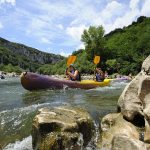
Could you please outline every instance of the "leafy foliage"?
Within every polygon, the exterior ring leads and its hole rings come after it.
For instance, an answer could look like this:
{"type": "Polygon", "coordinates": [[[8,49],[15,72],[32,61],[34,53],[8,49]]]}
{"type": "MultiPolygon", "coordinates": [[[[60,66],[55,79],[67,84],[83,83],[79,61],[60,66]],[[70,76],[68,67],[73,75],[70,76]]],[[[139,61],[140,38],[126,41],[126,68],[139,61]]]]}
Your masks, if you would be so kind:
{"type": "Polygon", "coordinates": [[[95,55],[103,55],[104,53],[104,51],[105,39],[103,38],[104,34],[104,30],[102,26],[94,27],[95,26],[90,26],[88,30],[84,30],[84,31],[81,37],[81,41],[85,44],[86,53],[87,53],[88,60],[92,61],[95,55]]]}
{"type": "Polygon", "coordinates": [[[106,42],[105,49],[107,49],[110,55],[110,56],[106,58],[110,59],[116,59],[118,65],[115,67],[118,72],[124,74],[129,74],[130,72],[134,74],[138,73],[140,71],[143,60],[150,54],[150,18],[149,18],[142,16],[137,19],[137,22],[123,29],[123,31],[118,32],[113,32],[113,34],[109,35],[109,34],[105,36],[106,42]]]}
{"type": "Polygon", "coordinates": [[[13,66],[12,64],[4,65],[0,64],[0,70],[11,73],[11,72],[15,72],[20,74],[22,71],[22,69],[18,66],[13,66]]]}
{"type": "Polygon", "coordinates": [[[49,74],[47,75],[59,74],[60,75],[65,73],[65,70],[67,66],[66,65],[66,59],[62,60],[64,61],[61,61],[58,63],[51,65],[53,64],[47,64],[43,65],[40,67],[39,67],[37,71],[41,74],[49,74]]]}
{"type": "Polygon", "coordinates": [[[93,73],[94,68],[95,64],[94,66],[93,62],[89,61],[87,58],[87,54],[85,50],[83,52],[77,55],[77,59],[75,63],[75,67],[82,73],[91,73],[89,74],[93,73]]]}

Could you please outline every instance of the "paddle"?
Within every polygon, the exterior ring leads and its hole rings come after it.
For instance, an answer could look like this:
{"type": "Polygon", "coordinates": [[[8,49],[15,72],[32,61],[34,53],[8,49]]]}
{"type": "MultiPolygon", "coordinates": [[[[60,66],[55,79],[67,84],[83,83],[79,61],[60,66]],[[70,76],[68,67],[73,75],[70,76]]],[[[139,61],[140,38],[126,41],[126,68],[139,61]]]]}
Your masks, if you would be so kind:
{"type": "Polygon", "coordinates": [[[100,56],[95,56],[94,60],[94,64],[96,64],[97,65],[100,61],[100,56]]]}
{"type": "Polygon", "coordinates": [[[67,66],[69,66],[75,62],[76,58],[76,56],[72,55],[71,54],[68,58],[67,62],[67,66]]]}
{"type": "MultiPolygon", "coordinates": [[[[100,61],[100,56],[97,56],[95,55],[94,61],[93,61],[96,66],[100,61]]],[[[95,70],[94,73],[94,78],[92,79],[95,79],[95,70]]]]}

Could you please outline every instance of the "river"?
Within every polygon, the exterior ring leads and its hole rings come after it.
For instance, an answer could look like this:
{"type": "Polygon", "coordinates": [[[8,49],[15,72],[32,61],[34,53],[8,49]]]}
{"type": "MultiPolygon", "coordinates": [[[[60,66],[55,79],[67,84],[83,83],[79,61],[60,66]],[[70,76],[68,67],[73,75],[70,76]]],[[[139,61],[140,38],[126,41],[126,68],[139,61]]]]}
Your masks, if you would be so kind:
{"type": "Polygon", "coordinates": [[[98,124],[100,118],[107,114],[111,112],[116,112],[116,106],[119,96],[127,84],[126,82],[112,82],[110,86],[106,87],[89,90],[74,89],[52,90],[38,91],[30,92],[26,90],[21,86],[19,78],[7,78],[9,79],[0,80],[0,143],[1,147],[5,150],[32,150],[32,140],[31,135],[32,121],[38,109],[47,106],[51,107],[68,105],[71,106],[78,106],[83,108],[87,110],[91,115],[97,124],[98,124]]]}

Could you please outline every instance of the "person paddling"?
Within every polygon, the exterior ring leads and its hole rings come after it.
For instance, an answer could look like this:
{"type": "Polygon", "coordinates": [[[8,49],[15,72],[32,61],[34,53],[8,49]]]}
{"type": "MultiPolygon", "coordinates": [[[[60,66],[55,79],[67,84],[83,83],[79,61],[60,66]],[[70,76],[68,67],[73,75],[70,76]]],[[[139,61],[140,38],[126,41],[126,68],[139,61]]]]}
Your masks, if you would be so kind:
{"type": "Polygon", "coordinates": [[[66,70],[66,75],[67,75],[69,80],[74,81],[81,81],[81,76],[79,71],[75,69],[74,65],[73,64],[69,65],[69,66],[66,70]]]}
{"type": "Polygon", "coordinates": [[[104,73],[101,69],[102,68],[97,68],[95,69],[95,73],[96,81],[99,82],[103,82],[105,78],[105,74],[104,73]]]}

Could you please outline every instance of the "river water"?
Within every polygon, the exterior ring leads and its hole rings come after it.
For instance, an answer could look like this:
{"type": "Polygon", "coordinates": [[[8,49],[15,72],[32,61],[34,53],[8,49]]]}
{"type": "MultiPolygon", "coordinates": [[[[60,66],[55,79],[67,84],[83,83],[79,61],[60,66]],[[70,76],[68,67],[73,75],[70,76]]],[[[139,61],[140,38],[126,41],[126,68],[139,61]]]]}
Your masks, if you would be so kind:
{"type": "Polygon", "coordinates": [[[26,90],[21,86],[19,78],[7,78],[9,79],[0,80],[0,146],[6,150],[32,150],[32,142],[31,133],[32,121],[38,109],[47,106],[51,107],[68,105],[71,106],[78,106],[83,108],[87,110],[91,115],[98,125],[100,118],[107,114],[111,112],[116,112],[116,107],[117,101],[120,95],[124,88],[128,84],[125,82],[112,82],[110,86],[106,87],[100,87],[95,89],[89,90],[74,89],[70,89],[38,91],[30,92],[26,90]]]}

